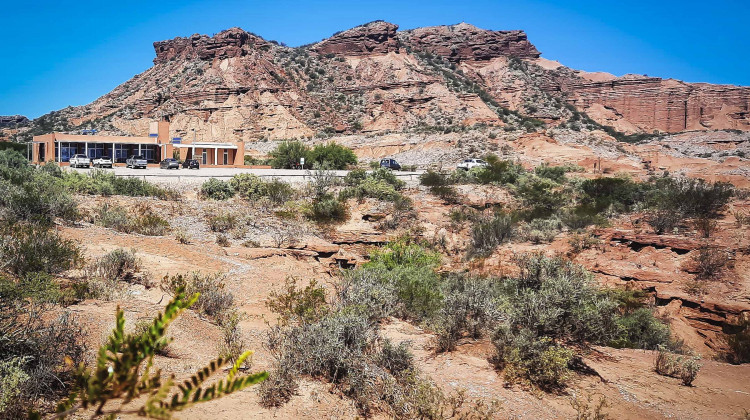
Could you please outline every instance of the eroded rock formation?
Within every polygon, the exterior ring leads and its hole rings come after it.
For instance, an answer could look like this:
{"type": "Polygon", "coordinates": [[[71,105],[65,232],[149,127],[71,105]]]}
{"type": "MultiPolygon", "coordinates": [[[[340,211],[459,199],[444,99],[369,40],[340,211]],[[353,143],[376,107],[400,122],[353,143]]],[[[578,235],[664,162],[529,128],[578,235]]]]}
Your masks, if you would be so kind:
{"type": "Polygon", "coordinates": [[[397,38],[397,25],[381,21],[376,21],[338,33],[329,38],[318,43],[312,47],[312,50],[322,54],[330,54],[356,56],[375,54],[385,54],[389,52],[399,52],[399,42],[397,38]]]}

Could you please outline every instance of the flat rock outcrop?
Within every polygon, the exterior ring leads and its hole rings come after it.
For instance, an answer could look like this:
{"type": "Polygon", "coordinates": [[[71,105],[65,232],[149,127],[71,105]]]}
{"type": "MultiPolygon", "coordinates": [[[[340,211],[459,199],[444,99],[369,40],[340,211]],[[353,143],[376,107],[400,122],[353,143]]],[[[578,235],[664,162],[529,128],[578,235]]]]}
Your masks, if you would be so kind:
{"type": "Polygon", "coordinates": [[[338,33],[327,39],[320,42],[311,49],[321,54],[331,54],[352,56],[356,56],[376,54],[385,54],[399,51],[399,42],[396,36],[397,32],[398,26],[394,24],[382,21],[375,21],[338,33]]]}
{"type": "Polygon", "coordinates": [[[180,37],[164,41],[154,42],[155,55],[154,64],[164,63],[173,60],[186,60],[193,59],[210,60],[216,58],[240,57],[247,54],[248,50],[269,44],[265,40],[239,28],[235,27],[221,32],[212,37],[205,35],[195,34],[186,38],[180,37]]]}
{"type": "Polygon", "coordinates": [[[403,43],[416,50],[421,50],[445,57],[452,61],[483,61],[502,56],[530,59],[538,58],[541,54],[534,45],[529,42],[525,32],[520,30],[504,31],[494,31],[481,29],[466,23],[456,25],[419,28],[399,33],[403,43]]]}

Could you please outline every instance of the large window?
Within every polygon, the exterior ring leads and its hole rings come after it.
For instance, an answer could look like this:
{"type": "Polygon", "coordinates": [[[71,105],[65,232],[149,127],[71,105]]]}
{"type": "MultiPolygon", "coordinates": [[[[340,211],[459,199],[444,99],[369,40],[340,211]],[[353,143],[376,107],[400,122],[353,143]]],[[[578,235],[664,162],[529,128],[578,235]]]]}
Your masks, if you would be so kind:
{"type": "Polygon", "coordinates": [[[128,152],[129,150],[127,145],[119,144],[115,144],[114,157],[115,161],[118,162],[125,162],[128,157],[128,152]]]}
{"type": "Polygon", "coordinates": [[[55,142],[55,159],[61,162],[69,162],[70,158],[77,153],[77,146],[75,143],[61,142],[55,142]]]}
{"type": "Polygon", "coordinates": [[[141,146],[141,154],[146,160],[151,162],[155,160],[155,147],[151,145],[145,145],[141,146]]]}
{"type": "Polygon", "coordinates": [[[89,144],[88,147],[88,156],[90,159],[101,158],[104,153],[104,144],[89,144]]]}

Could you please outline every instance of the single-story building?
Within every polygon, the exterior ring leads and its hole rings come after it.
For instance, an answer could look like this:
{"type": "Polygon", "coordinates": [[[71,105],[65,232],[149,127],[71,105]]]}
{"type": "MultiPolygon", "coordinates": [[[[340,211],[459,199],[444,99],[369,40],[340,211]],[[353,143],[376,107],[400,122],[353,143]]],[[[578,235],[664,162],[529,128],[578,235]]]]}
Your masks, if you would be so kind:
{"type": "Polygon", "coordinates": [[[83,154],[92,159],[104,156],[112,157],[114,163],[124,163],[129,156],[141,155],[150,163],[157,163],[166,158],[173,157],[183,160],[196,158],[203,166],[244,166],[244,142],[195,142],[177,137],[169,138],[169,122],[161,121],[153,124],[149,136],[108,136],[92,134],[68,134],[55,132],[34,137],[32,143],[31,161],[35,163],[54,162],[65,164],[74,154],[83,154]]]}

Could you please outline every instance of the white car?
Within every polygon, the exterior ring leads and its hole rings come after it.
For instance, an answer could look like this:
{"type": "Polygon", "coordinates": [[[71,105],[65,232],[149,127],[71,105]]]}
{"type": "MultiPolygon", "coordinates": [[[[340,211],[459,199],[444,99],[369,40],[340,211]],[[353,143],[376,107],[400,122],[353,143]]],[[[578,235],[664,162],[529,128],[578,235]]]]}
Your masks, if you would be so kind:
{"type": "Polygon", "coordinates": [[[110,157],[106,156],[101,156],[101,157],[93,159],[92,163],[93,167],[104,168],[102,167],[112,168],[113,164],[112,160],[110,157]]]}
{"type": "Polygon", "coordinates": [[[466,159],[462,162],[457,165],[457,169],[469,170],[476,167],[489,167],[488,163],[481,159],[469,158],[471,159],[466,159]]]}
{"type": "Polygon", "coordinates": [[[81,154],[75,154],[74,156],[70,158],[69,163],[71,167],[84,167],[89,168],[91,164],[91,162],[89,158],[85,155],[81,154]]]}

